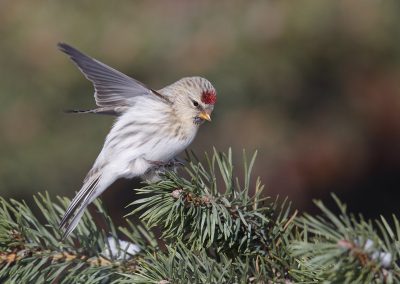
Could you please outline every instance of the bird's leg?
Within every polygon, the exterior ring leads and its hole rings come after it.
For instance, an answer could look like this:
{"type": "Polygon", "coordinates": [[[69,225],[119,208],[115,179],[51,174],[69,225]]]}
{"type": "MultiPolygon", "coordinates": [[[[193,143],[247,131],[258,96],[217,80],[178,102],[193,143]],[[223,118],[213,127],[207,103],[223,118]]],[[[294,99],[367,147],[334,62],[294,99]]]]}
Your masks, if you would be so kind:
{"type": "Polygon", "coordinates": [[[184,166],[185,162],[184,160],[177,157],[174,158],[168,161],[168,165],[171,167],[173,167],[184,166]]]}
{"type": "Polygon", "coordinates": [[[184,161],[182,159],[176,158],[174,158],[166,162],[162,161],[148,161],[153,167],[155,169],[159,169],[163,168],[165,169],[170,168],[174,169],[175,167],[182,166],[184,165],[184,161]]]}
{"type": "Polygon", "coordinates": [[[182,166],[184,165],[184,161],[178,158],[174,158],[166,162],[162,161],[153,161],[147,160],[147,162],[152,166],[143,174],[142,178],[150,182],[156,182],[160,180],[160,175],[164,173],[165,173],[166,170],[175,171],[177,171],[176,170],[178,166],[182,166]]]}

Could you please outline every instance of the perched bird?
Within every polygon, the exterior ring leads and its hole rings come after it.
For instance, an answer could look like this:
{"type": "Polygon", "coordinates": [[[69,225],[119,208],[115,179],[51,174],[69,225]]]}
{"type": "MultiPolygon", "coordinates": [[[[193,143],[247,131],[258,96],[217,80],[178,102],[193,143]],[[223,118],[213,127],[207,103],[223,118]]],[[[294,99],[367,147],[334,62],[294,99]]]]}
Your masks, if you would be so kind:
{"type": "Polygon", "coordinates": [[[209,81],[201,77],[187,77],[157,91],[93,58],[89,57],[71,46],[64,43],[58,43],[59,49],[70,57],[87,79],[93,83],[95,91],[94,96],[98,108],[83,111],[75,110],[71,112],[82,113],[109,114],[117,116],[116,120],[106,139],[102,149],[93,166],[84,180],[82,188],[73,199],[60,223],[60,227],[64,232],[64,239],[74,230],[82,216],[86,207],[112,184],[117,178],[128,178],[139,177],[147,174],[157,167],[167,164],[190,144],[194,138],[200,125],[206,120],[211,121],[210,116],[216,102],[216,90],[209,81]]]}

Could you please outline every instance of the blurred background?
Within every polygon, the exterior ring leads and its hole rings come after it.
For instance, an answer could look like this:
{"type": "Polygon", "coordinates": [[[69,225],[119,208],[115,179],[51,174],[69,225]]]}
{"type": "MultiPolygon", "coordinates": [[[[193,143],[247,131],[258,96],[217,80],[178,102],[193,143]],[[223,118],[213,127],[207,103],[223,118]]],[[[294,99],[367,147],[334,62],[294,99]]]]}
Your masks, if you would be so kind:
{"type": "MultiPolygon", "coordinates": [[[[88,54],[157,89],[184,76],[199,75],[208,78],[218,90],[218,100],[212,122],[204,125],[191,147],[199,155],[215,146],[223,152],[232,146],[240,170],[242,149],[247,149],[248,153],[258,149],[259,153],[255,168],[255,176],[261,176],[268,194],[288,196],[296,208],[313,212],[312,198],[319,198],[330,204],[330,192],[334,192],[349,205],[350,210],[363,213],[367,218],[400,213],[400,70],[400,3],[395,1],[302,1],[235,1],[189,1],[21,1],[1,0],[0,6],[0,196],[29,200],[35,192],[49,191],[51,195],[73,196],[94,161],[113,122],[113,117],[68,115],[62,110],[73,108],[89,108],[94,106],[92,85],[56,47],[58,41],[70,43],[88,54]]],[[[138,184],[125,182],[102,195],[107,207],[116,217],[125,213],[123,207],[134,198],[131,189],[138,184]]]]}

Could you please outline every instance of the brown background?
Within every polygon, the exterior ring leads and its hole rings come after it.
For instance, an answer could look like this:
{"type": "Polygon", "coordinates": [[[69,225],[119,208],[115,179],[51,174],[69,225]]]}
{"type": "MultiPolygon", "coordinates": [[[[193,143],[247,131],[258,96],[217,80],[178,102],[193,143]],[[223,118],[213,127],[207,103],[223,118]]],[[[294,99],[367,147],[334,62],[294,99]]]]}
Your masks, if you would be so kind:
{"type": "MultiPolygon", "coordinates": [[[[105,136],[112,124],[112,118],[101,116],[74,116],[63,114],[62,110],[70,108],[89,108],[94,105],[91,86],[66,57],[55,49],[58,41],[66,41],[91,55],[155,88],[159,88],[184,76],[201,75],[213,82],[218,91],[218,99],[212,123],[203,126],[191,148],[199,154],[215,146],[223,152],[232,146],[239,169],[242,149],[260,150],[254,174],[261,176],[268,194],[288,196],[297,208],[313,211],[312,199],[318,197],[330,203],[329,192],[335,192],[355,212],[361,212],[368,217],[398,213],[400,156],[400,45],[399,4],[395,1],[263,1],[95,1],[2,1],[0,5],[0,186],[1,196],[30,199],[33,194],[40,191],[72,197],[100,150],[105,136]]],[[[121,209],[135,196],[125,183],[104,194],[107,207],[117,216],[127,212],[121,209]]]]}

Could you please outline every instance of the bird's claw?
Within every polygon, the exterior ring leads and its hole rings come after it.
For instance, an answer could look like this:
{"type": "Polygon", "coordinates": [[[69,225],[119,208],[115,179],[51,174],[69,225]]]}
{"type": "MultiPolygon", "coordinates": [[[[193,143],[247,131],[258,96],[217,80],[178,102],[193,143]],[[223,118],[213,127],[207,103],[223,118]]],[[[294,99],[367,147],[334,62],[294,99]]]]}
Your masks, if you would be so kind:
{"type": "Polygon", "coordinates": [[[150,164],[154,166],[152,167],[155,169],[162,169],[160,168],[169,169],[167,168],[173,169],[179,166],[183,166],[184,165],[184,161],[182,159],[178,158],[174,158],[166,162],[162,161],[149,161],[150,164]]]}
{"type": "Polygon", "coordinates": [[[160,175],[161,175],[167,171],[176,171],[179,166],[183,166],[184,165],[184,161],[178,158],[174,158],[166,162],[162,161],[153,161],[147,160],[151,167],[146,171],[142,177],[144,179],[150,182],[156,182],[160,180],[160,175]]]}
{"type": "Polygon", "coordinates": [[[183,166],[185,165],[185,161],[183,159],[179,158],[175,158],[171,159],[168,163],[172,163],[172,166],[176,167],[177,166],[183,166]]]}

